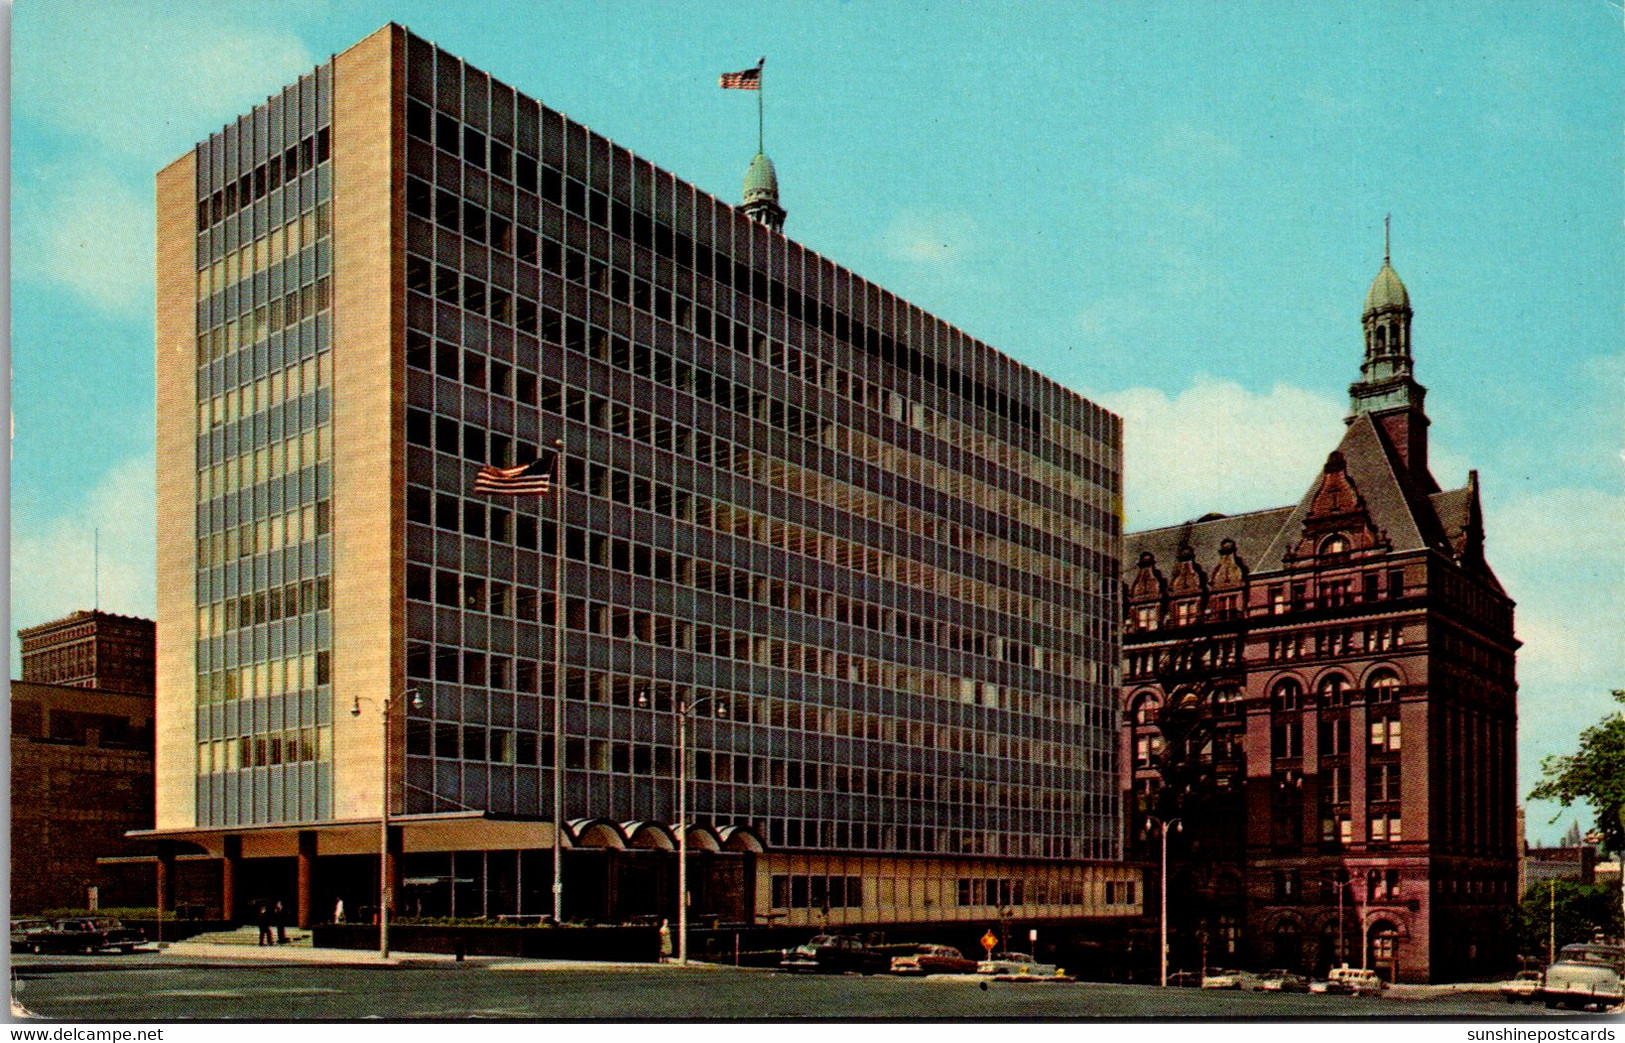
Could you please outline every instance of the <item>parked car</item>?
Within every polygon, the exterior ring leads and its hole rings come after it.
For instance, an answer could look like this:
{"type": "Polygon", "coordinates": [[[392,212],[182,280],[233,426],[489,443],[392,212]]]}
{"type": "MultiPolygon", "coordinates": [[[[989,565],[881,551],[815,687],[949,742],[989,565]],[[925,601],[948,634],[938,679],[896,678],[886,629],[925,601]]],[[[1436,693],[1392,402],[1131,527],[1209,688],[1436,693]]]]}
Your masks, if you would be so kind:
{"type": "Polygon", "coordinates": [[[858,938],[842,935],[817,935],[807,942],[788,951],[778,965],[782,971],[837,973],[854,971],[865,974],[883,973],[890,969],[890,957],[865,946],[858,938]]]}
{"type": "Polygon", "coordinates": [[[1202,979],[1200,987],[1204,989],[1227,989],[1240,990],[1257,981],[1257,976],[1252,973],[1238,970],[1210,969],[1202,979]]]}
{"type": "Polygon", "coordinates": [[[90,953],[111,949],[129,952],[147,942],[142,932],[125,928],[117,919],[84,917],[58,920],[47,929],[30,933],[26,938],[27,948],[34,953],[52,952],[57,953],[80,952],[90,953]]]}
{"type": "Polygon", "coordinates": [[[1278,969],[1265,972],[1258,977],[1253,987],[1254,991],[1267,991],[1305,993],[1309,991],[1309,980],[1302,975],[1283,969],[1278,969]]]}
{"type": "Polygon", "coordinates": [[[1375,995],[1386,989],[1387,984],[1374,970],[1341,966],[1329,971],[1327,980],[1334,988],[1327,991],[1347,992],[1356,995],[1375,995]]]}
{"type": "Polygon", "coordinates": [[[992,955],[988,960],[980,962],[975,969],[978,974],[999,976],[1052,977],[1058,974],[1058,968],[1055,964],[1039,963],[1032,955],[1016,952],[1003,952],[992,955]]]}
{"type": "Polygon", "coordinates": [[[1169,973],[1167,979],[1167,985],[1171,987],[1200,988],[1204,976],[1198,971],[1175,971],[1169,973]]]}
{"type": "Polygon", "coordinates": [[[1520,972],[1512,979],[1501,984],[1499,990],[1501,995],[1510,1003],[1522,1002],[1526,1004],[1533,1004],[1539,996],[1540,990],[1544,983],[1544,975],[1541,971],[1528,970],[1520,972]]]}
{"type": "Polygon", "coordinates": [[[1547,968],[1539,996],[1548,1008],[1564,1007],[1577,1008],[1596,1006],[1603,1009],[1625,1002],[1625,982],[1611,953],[1601,952],[1569,951],[1580,947],[1566,947],[1558,960],[1547,968]]]}
{"type": "Polygon", "coordinates": [[[34,918],[12,918],[10,922],[10,948],[12,952],[20,952],[29,950],[28,936],[32,933],[48,929],[51,925],[46,920],[34,918]]]}
{"type": "Polygon", "coordinates": [[[923,975],[941,973],[954,973],[959,974],[974,973],[978,967],[978,962],[965,957],[960,950],[946,945],[922,944],[915,947],[915,952],[892,957],[890,968],[891,973],[902,975],[923,975]]]}

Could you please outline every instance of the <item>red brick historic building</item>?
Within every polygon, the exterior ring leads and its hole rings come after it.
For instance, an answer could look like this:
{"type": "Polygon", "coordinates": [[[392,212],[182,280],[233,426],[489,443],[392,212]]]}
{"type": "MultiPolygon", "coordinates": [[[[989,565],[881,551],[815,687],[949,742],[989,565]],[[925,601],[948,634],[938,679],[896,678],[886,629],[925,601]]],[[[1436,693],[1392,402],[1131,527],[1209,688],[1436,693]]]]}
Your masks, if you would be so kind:
{"type": "Polygon", "coordinates": [[[1345,434],[1298,504],[1236,516],[1208,515],[1188,524],[1128,535],[1120,759],[1129,854],[1153,862],[1161,855],[1158,821],[1169,821],[1171,966],[1285,967],[1317,973],[1345,961],[1402,981],[1451,980],[1493,970],[1510,958],[1500,910],[1516,899],[1514,606],[1486,563],[1476,471],[1462,488],[1441,490],[1428,468],[1424,388],[1412,378],[1409,295],[1385,257],[1364,310],[1365,355],[1345,434]]]}

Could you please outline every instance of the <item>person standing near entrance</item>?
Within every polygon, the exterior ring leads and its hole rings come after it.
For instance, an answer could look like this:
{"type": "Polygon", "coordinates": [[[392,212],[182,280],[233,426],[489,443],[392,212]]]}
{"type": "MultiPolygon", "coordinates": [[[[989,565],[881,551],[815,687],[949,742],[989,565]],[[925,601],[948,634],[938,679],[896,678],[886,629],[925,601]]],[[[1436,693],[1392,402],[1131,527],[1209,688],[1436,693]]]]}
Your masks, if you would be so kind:
{"type": "Polygon", "coordinates": [[[258,945],[264,946],[273,945],[271,929],[271,914],[268,904],[262,900],[255,904],[256,921],[258,928],[258,945]]]}
{"type": "Polygon", "coordinates": [[[343,899],[339,898],[336,903],[333,916],[333,921],[336,925],[345,923],[345,908],[343,899]]]}
{"type": "Polygon", "coordinates": [[[661,962],[667,962],[673,954],[673,942],[668,920],[663,919],[660,924],[659,931],[660,954],[661,962]]]}
{"type": "Polygon", "coordinates": [[[288,940],[286,932],[287,913],[282,902],[277,901],[274,908],[274,915],[277,937],[277,944],[286,944],[288,940]]]}

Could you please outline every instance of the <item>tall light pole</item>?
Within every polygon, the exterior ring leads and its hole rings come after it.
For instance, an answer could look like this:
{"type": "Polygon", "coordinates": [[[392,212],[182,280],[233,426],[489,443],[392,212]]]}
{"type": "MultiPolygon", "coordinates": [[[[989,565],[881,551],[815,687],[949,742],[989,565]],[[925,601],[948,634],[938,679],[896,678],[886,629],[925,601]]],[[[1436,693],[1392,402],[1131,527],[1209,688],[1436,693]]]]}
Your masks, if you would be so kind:
{"type": "Polygon", "coordinates": [[[1167,987],[1168,947],[1167,883],[1168,871],[1168,835],[1170,831],[1177,832],[1182,831],[1182,820],[1177,817],[1166,820],[1153,816],[1147,816],[1147,828],[1156,827],[1160,834],[1161,844],[1161,869],[1160,878],[1161,904],[1160,927],[1160,987],[1167,987]]]}
{"type": "MultiPolygon", "coordinates": [[[[689,895],[687,883],[687,794],[689,779],[687,738],[689,722],[695,710],[707,703],[716,701],[716,695],[710,695],[689,703],[677,702],[672,706],[678,733],[678,796],[677,821],[679,863],[678,870],[679,895],[677,965],[686,967],[688,947],[688,913],[689,895]]],[[[646,705],[648,701],[646,694],[640,694],[638,703],[646,705]]]]}
{"type": "MultiPolygon", "coordinates": [[[[387,696],[378,701],[382,726],[382,785],[380,827],[379,942],[380,957],[387,959],[389,955],[388,932],[392,885],[389,863],[389,836],[390,814],[389,790],[390,774],[389,715],[392,699],[387,696]]],[[[412,708],[420,709],[423,705],[420,693],[414,688],[405,690],[403,695],[410,698],[412,708]]],[[[352,717],[360,717],[362,697],[355,696],[351,710],[352,717]]]]}
{"type": "Polygon", "coordinates": [[[553,813],[552,864],[553,872],[552,891],[553,925],[562,926],[562,875],[563,787],[565,750],[564,727],[564,687],[563,672],[564,614],[563,566],[565,554],[564,503],[566,482],[563,470],[565,442],[562,437],[555,440],[556,453],[554,482],[556,497],[554,542],[553,697],[553,743],[552,798],[553,813]]]}

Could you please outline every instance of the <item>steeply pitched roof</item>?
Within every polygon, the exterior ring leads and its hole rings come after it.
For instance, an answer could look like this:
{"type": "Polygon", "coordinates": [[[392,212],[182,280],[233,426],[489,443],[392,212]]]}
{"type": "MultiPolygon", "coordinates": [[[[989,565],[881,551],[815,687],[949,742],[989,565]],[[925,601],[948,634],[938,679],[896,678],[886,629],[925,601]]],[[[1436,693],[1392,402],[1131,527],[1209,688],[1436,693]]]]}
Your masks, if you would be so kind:
{"type": "Polygon", "coordinates": [[[1230,516],[1219,516],[1206,520],[1125,535],[1126,575],[1132,579],[1140,553],[1153,553],[1159,570],[1171,570],[1180,547],[1188,543],[1195,552],[1197,561],[1209,568],[1218,561],[1220,541],[1228,538],[1236,541],[1238,558],[1251,570],[1256,570],[1258,561],[1293,508],[1284,507],[1230,516]]]}
{"type": "MultiPolygon", "coordinates": [[[[1352,419],[1337,450],[1343,458],[1342,472],[1354,489],[1371,525],[1394,553],[1433,548],[1457,558],[1467,549],[1467,531],[1474,523],[1475,492],[1472,486],[1440,492],[1429,476],[1415,477],[1403,466],[1371,416],[1362,413],[1352,419]]],[[[1218,562],[1220,541],[1235,539],[1240,559],[1253,572],[1279,571],[1304,535],[1304,526],[1326,474],[1318,475],[1296,505],[1232,516],[1215,516],[1183,524],[1125,535],[1125,576],[1132,581],[1141,553],[1150,552],[1165,575],[1171,571],[1181,547],[1188,544],[1204,569],[1218,562]]]]}

